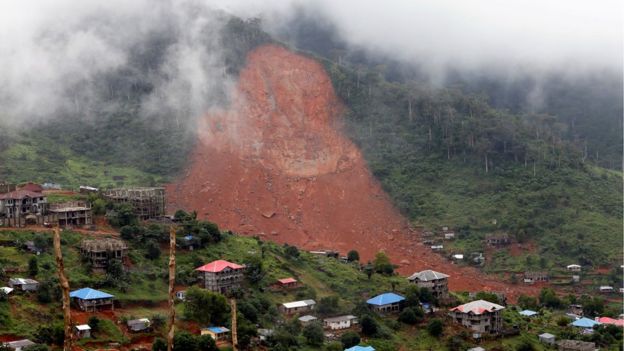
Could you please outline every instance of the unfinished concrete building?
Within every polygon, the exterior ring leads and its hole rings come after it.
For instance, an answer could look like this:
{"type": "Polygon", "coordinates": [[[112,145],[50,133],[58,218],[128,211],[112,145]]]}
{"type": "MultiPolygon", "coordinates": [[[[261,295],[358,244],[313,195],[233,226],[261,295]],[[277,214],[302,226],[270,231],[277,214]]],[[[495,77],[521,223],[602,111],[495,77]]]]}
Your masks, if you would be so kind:
{"type": "Polygon", "coordinates": [[[0,195],[0,225],[11,226],[21,226],[27,224],[42,224],[44,220],[43,216],[47,214],[49,208],[46,196],[40,192],[35,192],[27,190],[16,190],[11,192],[0,195]]]}
{"type": "Polygon", "coordinates": [[[101,271],[106,269],[110,260],[115,259],[121,260],[122,262],[127,255],[128,247],[124,241],[118,239],[108,238],[103,239],[87,239],[82,241],[80,245],[80,252],[83,258],[90,262],[93,269],[101,271]]]}
{"type": "Polygon", "coordinates": [[[113,202],[119,204],[129,204],[134,208],[134,212],[140,220],[145,220],[153,218],[157,218],[165,215],[165,189],[162,187],[138,187],[136,188],[122,188],[106,190],[104,193],[104,197],[113,202]]]}
{"type": "Polygon", "coordinates": [[[63,227],[68,226],[75,226],[92,225],[92,213],[90,203],[83,201],[72,201],[50,205],[50,211],[54,218],[54,223],[58,223],[58,225],[63,227]]]}

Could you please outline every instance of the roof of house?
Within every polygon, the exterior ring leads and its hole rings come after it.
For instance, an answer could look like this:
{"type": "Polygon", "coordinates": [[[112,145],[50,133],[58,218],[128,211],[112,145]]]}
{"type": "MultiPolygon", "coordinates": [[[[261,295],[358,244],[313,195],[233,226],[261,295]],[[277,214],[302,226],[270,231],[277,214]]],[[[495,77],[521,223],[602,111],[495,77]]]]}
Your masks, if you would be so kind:
{"type": "Polygon", "coordinates": [[[530,317],[538,314],[538,312],[530,310],[522,310],[524,311],[520,311],[519,314],[530,317]]]}
{"type": "Polygon", "coordinates": [[[392,293],[386,293],[378,295],[368,300],[367,299],[367,304],[375,305],[379,306],[396,303],[404,300],[406,299],[402,296],[391,292],[392,293]]]}
{"type": "Polygon", "coordinates": [[[581,268],[581,266],[577,264],[571,264],[566,267],[568,268],[581,268]]]}
{"type": "Polygon", "coordinates": [[[301,307],[312,306],[316,304],[316,302],[315,301],[310,299],[311,300],[306,300],[296,301],[292,302],[282,303],[282,307],[283,306],[288,309],[293,308],[297,308],[301,307]]]}
{"type": "Polygon", "coordinates": [[[310,315],[305,315],[298,318],[298,320],[302,322],[309,322],[315,320],[319,319],[318,318],[314,316],[310,315]]]}
{"type": "Polygon", "coordinates": [[[5,292],[3,293],[7,295],[9,294],[15,289],[8,287],[0,287],[0,291],[5,292]]]}
{"type": "Polygon", "coordinates": [[[278,279],[278,281],[280,284],[284,284],[295,283],[297,282],[297,280],[291,277],[288,278],[278,279]]]}
{"type": "Polygon", "coordinates": [[[38,281],[32,279],[26,278],[10,278],[9,282],[14,285],[33,284],[38,284],[38,281]]]}
{"type": "Polygon", "coordinates": [[[5,344],[11,348],[24,348],[30,346],[36,345],[37,344],[28,339],[21,339],[23,340],[19,340],[8,342],[5,344]]]}
{"type": "Polygon", "coordinates": [[[29,182],[19,187],[18,190],[30,191],[31,192],[40,193],[44,190],[42,186],[38,184],[31,182],[29,182]]]}
{"type": "Polygon", "coordinates": [[[77,298],[83,300],[104,299],[109,298],[113,298],[114,296],[110,294],[97,290],[90,288],[84,288],[70,292],[70,298],[77,298]]]}
{"type": "Polygon", "coordinates": [[[483,300],[476,300],[450,309],[450,311],[458,311],[464,313],[472,313],[478,315],[483,313],[496,311],[504,309],[504,307],[500,305],[496,304],[483,300]]]}
{"type": "Polygon", "coordinates": [[[374,347],[370,346],[361,346],[357,345],[350,348],[343,350],[346,351],[375,351],[374,347]]]}
{"type": "Polygon", "coordinates": [[[601,323],[590,319],[585,317],[583,317],[571,323],[572,326],[586,328],[591,328],[595,326],[596,325],[600,325],[601,323]]]}
{"type": "Polygon", "coordinates": [[[130,320],[127,321],[127,325],[131,326],[132,325],[143,325],[147,324],[148,325],[150,324],[150,320],[147,318],[142,318],[138,319],[130,320]]]}
{"type": "Polygon", "coordinates": [[[466,351],[487,351],[482,347],[473,347],[475,348],[471,348],[466,351]]]}
{"type": "Polygon", "coordinates": [[[215,273],[220,272],[227,268],[235,270],[244,268],[244,266],[240,265],[224,260],[216,260],[195,269],[196,271],[211,272],[215,273]]]}
{"type": "Polygon", "coordinates": [[[596,318],[596,321],[602,324],[610,324],[618,326],[624,326],[624,320],[622,319],[615,319],[608,317],[598,317],[600,318],[596,318]]]}
{"type": "Polygon", "coordinates": [[[75,328],[80,331],[92,330],[91,329],[91,327],[87,324],[84,324],[80,325],[76,325],[75,328]]]}
{"type": "Polygon", "coordinates": [[[212,327],[206,327],[201,329],[206,330],[207,330],[216,334],[225,333],[229,332],[230,330],[224,327],[210,326],[212,327]]]}
{"type": "Polygon", "coordinates": [[[555,335],[548,333],[543,333],[539,335],[539,337],[544,338],[550,339],[551,338],[555,338],[555,335]]]}
{"type": "Polygon", "coordinates": [[[324,319],[324,322],[330,323],[335,322],[349,321],[352,320],[357,319],[357,317],[353,315],[344,315],[342,316],[338,316],[324,319]]]}
{"type": "Polygon", "coordinates": [[[41,193],[25,190],[18,190],[3,194],[0,194],[0,200],[13,199],[18,199],[16,200],[27,198],[25,197],[36,198],[42,197],[45,196],[41,193]]]}

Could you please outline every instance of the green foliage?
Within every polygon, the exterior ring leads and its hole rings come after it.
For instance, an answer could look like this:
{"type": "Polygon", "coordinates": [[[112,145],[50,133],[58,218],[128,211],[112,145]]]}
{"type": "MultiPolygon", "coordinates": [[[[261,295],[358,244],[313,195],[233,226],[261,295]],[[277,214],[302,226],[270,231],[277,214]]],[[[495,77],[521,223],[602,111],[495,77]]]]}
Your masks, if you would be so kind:
{"type": "Polygon", "coordinates": [[[246,268],[245,271],[245,275],[248,280],[251,284],[256,284],[260,282],[264,277],[266,273],[264,269],[262,259],[255,257],[246,259],[245,264],[246,268]]]}
{"type": "Polygon", "coordinates": [[[114,206],[113,215],[109,217],[110,224],[116,227],[120,227],[136,225],[138,224],[138,219],[134,212],[132,205],[128,204],[118,204],[114,206]]]}
{"type": "Polygon", "coordinates": [[[200,335],[197,339],[197,351],[218,351],[219,349],[216,344],[216,343],[213,338],[209,335],[200,335]]]}
{"type": "Polygon", "coordinates": [[[64,330],[62,324],[58,323],[54,324],[45,325],[38,327],[35,334],[35,338],[36,342],[40,343],[47,344],[63,345],[64,337],[64,330]]]}
{"type": "Polygon", "coordinates": [[[318,323],[310,323],[304,327],[302,333],[305,338],[307,343],[312,346],[319,346],[323,344],[325,337],[322,326],[318,323]]]}
{"type": "Polygon", "coordinates": [[[322,316],[328,316],[337,313],[339,310],[339,300],[338,296],[327,296],[321,298],[318,303],[317,309],[318,313],[322,316]]]}
{"type": "Polygon", "coordinates": [[[187,291],[184,303],[184,316],[189,319],[197,322],[203,325],[221,325],[227,320],[227,316],[229,309],[227,302],[224,296],[213,292],[195,287],[191,287],[187,291]]]}
{"type": "Polygon", "coordinates": [[[161,251],[160,247],[158,243],[152,240],[151,240],[146,243],[146,252],[145,257],[151,260],[155,260],[159,258],[161,255],[161,251]]]}
{"type": "Polygon", "coordinates": [[[534,351],[535,349],[535,348],[531,342],[524,340],[526,341],[523,341],[515,347],[515,350],[518,351],[534,351]]]}
{"type": "Polygon", "coordinates": [[[440,319],[436,318],[430,320],[427,325],[427,330],[429,334],[435,337],[439,337],[442,334],[444,326],[443,321],[440,319]]]}
{"type": "Polygon", "coordinates": [[[605,301],[602,297],[582,295],[580,299],[579,298],[579,302],[583,307],[583,311],[584,315],[589,316],[600,316],[604,312],[605,308],[605,301]]]}
{"type": "Polygon", "coordinates": [[[403,323],[412,325],[418,323],[423,320],[424,316],[424,311],[419,307],[406,307],[399,315],[398,320],[403,323]]]}
{"type": "Polygon", "coordinates": [[[556,309],[562,307],[562,302],[558,297],[552,288],[544,288],[540,291],[539,300],[540,304],[547,307],[556,309]]]}
{"type": "Polygon", "coordinates": [[[38,261],[36,257],[34,256],[30,258],[28,265],[28,270],[29,276],[34,277],[38,274],[39,270],[38,261]]]}
{"type": "Polygon", "coordinates": [[[88,320],[88,324],[92,331],[93,332],[98,332],[99,330],[100,325],[100,321],[98,317],[96,316],[90,316],[88,320]]]}
{"type": "Polygon", "coordinates": [[[394,267],[391,263],[389,257],[383,252],[378,252],[375,256],[373,263],[373,266],[376,273],[378,273],[386,275],[392,275],[394,271],[394,267]]]}
{"type": "Polygon", "coordinates": [[[298,248],[295,246],[284,244],[284,252],[287,257],[294,259],[298,258],[300,255],[298,248]]]}
{"type": "Polygon", "coordinates": [[[38,345],[33,345],[25,348],[22,350],[27,351],[48,351],[50,350],[48,346],[47,345],[37,344],[38,345]]]}
{"type": "Polygon", "coordinates": [[[359,261],[360,257],[358,251],[354,250],[350,250],[347,254],[347,259],[349,262],[358,261],[359,261]]]}
{"type": "Polygon", "coordinates": [[[360,325],[361,323],[361,331],[363,335],[368,336],[375,336],[379,331],[379,325],[375,319],[371,316],[369,315],[365,315],[361,320],[360,325]]]}
{"type": "Polygon", "coordinates": [[[538,308],[538,302],[536,298],[532,296],[528,296],[523,294],[521,294],[518,298],[517,302],[520,307],[524,309],[530,309],[534,310],[538,308]]]}
{"type": "Polygon", "coordinates": [[[360,336],[356,333],[352,331],[349,331],[341,335],[340,340],[342,344],[343,349],[347,349],[354,346],[358,345],[360,342],[360,336]]]}
{"type": "Polygon", "coordinates": [[[498,296],[494,293],[482,291],[479,291],[476,295],[476,299],[479,299],[491,302],[496,304],[500,304],[501,303],[499,300],[498,296]]]}
{"type": "Polygon", "coordinates": [[[155,338],[155,339],[152,345],[152,351],[167,351],[167,345],[166,341],[162,338],[155,338]]]}

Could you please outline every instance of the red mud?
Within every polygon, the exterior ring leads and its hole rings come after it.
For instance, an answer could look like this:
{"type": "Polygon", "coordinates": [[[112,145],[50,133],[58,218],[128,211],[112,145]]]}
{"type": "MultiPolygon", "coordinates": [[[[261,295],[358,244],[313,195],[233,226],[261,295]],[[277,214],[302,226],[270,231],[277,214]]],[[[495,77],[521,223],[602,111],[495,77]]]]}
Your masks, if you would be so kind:
{"type": "Polygon", "coordinates": [[[489,290],[505,292],[513,300],[518,293],[536,293],[536,288],[510,285],[484,276],[475,269],[454,265],[418,242],[418,233],[411,231],[406,220],[399,214],[370,172],[358,148],[340,132],[343,107],[335,94],[330,80],[320,63],[275,45],[259,47],[248,55],[246,67],[241,71],[236,97],[229,109],[206,116],[199,125],[199,140],[193,153],[191,165],[184,176],[168,186],[168,210],[196,210],[200,218],[210,219],[222,227],[247,235],[259,235],[276,242],[293,244],[308,249],[337,249],[343,253],[356,248],[365,261],[381,250],[386,251],[395,263],[402,262],[401,273],[410,274],[416,270],[431,268],[452,275],[449,283],[452,290],[489,290]]]}

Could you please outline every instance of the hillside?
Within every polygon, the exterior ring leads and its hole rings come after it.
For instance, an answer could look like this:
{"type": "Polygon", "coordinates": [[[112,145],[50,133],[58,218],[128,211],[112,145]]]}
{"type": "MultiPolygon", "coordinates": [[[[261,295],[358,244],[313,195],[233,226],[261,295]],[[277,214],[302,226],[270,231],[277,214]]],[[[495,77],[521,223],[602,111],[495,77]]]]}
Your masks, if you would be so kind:
{"type": "MultiPolygon", "coordinates": [[[[404,278],[373,273],[370,278],[353,263],[342,263],[336,259],[317,256],[301,251],[294,255],[291,249],[254,238],[223,233],[218,241],[192,251],[177,249],[177,289],[186,289],[197,281],[193,269],[197,266],[215,259],[224,259],[247,264],[250,270],[246,276],[243,290],[239,294],[239,335],[253,335],[255,327],[248,328],[250,322],[265,328],[277,328],[274,350],[290,343],[291,349],[306,350],[319,350],[318,346],[309,345],[299,331],[286,334],[296,323],[282,317],[275,308],[278,304],[293,300],[311,298],[320,303],[318,312],[322,317],[351,312],[361,317],[368,314],[361,302],[376,294],[393,290],[409,296],[411,290],[404,278]],[[290,292],[272,291],[269,286],[283,277],[295,277],[303,286],[290,292]]],[[[163,245],[163,254],[159,256],[150,255],[148,240],[156,240],[162,244],[167,241],[166,228],[144,227],[143,235],[134,235],[128,242],[130,249],[125,272],[109,269],[107,274],[94,273],[81,260],[78,249],[80,241],[93,235],[64,231],[62,235],[66,267],[72,290],[88,286],[112,293],[117,301],[115,310],[95,313],[72,311],[72,320],[77,323],[86,323],[93,315],[99,319],[98,329],[93,331],[93,338],[79,341],[80,349],[91,350],[118,342],[122,351],[144,347],[149,349],[153,338],[163,336],[166,310],[167,256],[163,245]],[[146,333],[129,333],[123,325],[127,319],[148,317],[155,323],[154,330],[146,333]]],[[[59,293],[57,289],[55,267],[49,244],[50,232],[0,231],[0,267],[12,271],[11,277],[28,275],[32,265],[29,261],[36,260],[38,271],[30,275],[43,283],[38,293],[12,293],[7,300],[0,299],[0,341],[25,337],[51,344],[55,344],[55,332],[62,321],[59,293]],[[24,250],[22,246],[25,240],[33,240],[45,250],[37,256],[24,250]]],[[[383,317],[373,316],[379,331],[372,336],[362,336],[364,343],[374,345],[377,350],[413,350],[440,349],[460,350],[474,344],[467,333],[451,323],[442,311],[434,316],[426,316],[412,325],[398,322],[395,315],[383,317]],[[441,318],[444,322],[442,337],[431,336],[427,331],[427,323],[434,318],[441,318]]],[[[526,343],[532,344],[535,350],[543,350],[535,335],[540,332],[549,331],[559,336],[576,337],[568,328],[557,325],[564,311],[548,308],[542,308],[542,316],[530,322],[520,317],[515,308],[510,308],[504,313],[505,326],[518,325],[522,331],[521,335],[495,339],[486,338],[480,345],[510,350],[526,343]]],[[[176,328],[180,334],[184,331],[197,333],[199,324],[186,313],[185,303],[178,302],[176,328]]],[[[617,342],[604,331],[588,338],[617,349],[617,342]]],[[[467,301],[467,295],[455,290],[456,303],[467,301]]],[[[222,325],[229,326],[229,312],[226,310],[222,325]]],[[[334,350],[336,345],[328,341],[323,349],[334,350]]],[[[617,308],[604,313],[617,313],[617,308]]]]}

